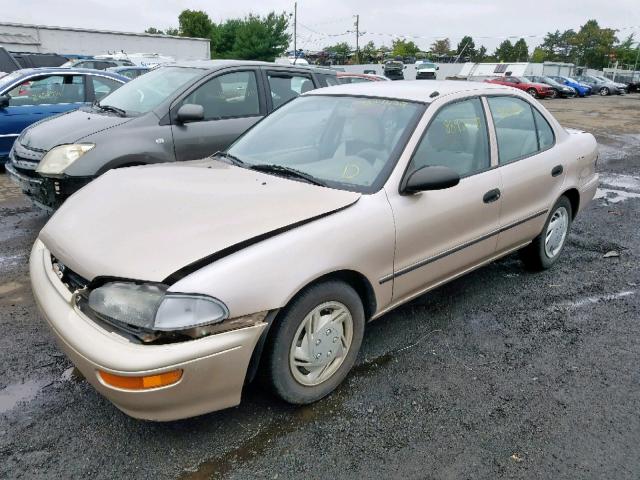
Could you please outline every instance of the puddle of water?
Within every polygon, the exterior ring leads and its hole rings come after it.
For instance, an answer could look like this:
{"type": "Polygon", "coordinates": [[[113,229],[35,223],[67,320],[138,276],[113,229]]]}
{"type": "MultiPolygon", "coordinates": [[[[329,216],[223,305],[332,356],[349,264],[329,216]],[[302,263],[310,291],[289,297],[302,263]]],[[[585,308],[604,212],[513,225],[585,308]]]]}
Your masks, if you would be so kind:
{"type": "Polygon", "coordinates": [[[4,268],[17,265],[21,263],[25,259],[25,255],[13,255],[9,256],[0,256],[0,268],[4,268]]]}
{"type": "Polygon", "coordinates": [[[640,191],[640,177],[636,176],[620,174],[610,174],[601,174],[599,179],[600,183],[608,186],[625,189],[640,191]]]}
{"type": "Polygon", "coordinates": [[[635,291],[630,290],[628,291],[622,291],[617,293],[583,298],[572,302],[564,302],[554,305],[559,306],[571,308],[579,308],[584,306],[598,303],[604,301],[608,301],[615,300],[623,298],[634,295],[635,291]]]}
{"type": "Polygon", "coordinates": [[[628,192],[629,191],[610,189],[602,188],[598,188],[594,199],[603,199],[610,203],[615,204],[634,198],[640,198],[640,193],[628,192]]]}
{"type": "Polygon", "coordinates": [[[5,295],[9,293],[15,292],[23,287],[23,283],[15,281],[11,281],[6,283],[0,284],[0,295],[5,295]]]}
{"type": "Polygon", "coordinates": [[[20,403],[31,401],[46,384],[50,383],[45,380],[29,380],[22,383],[11,384],[0,391],[0,414],[7,412],[11,410],[20,403]]]}

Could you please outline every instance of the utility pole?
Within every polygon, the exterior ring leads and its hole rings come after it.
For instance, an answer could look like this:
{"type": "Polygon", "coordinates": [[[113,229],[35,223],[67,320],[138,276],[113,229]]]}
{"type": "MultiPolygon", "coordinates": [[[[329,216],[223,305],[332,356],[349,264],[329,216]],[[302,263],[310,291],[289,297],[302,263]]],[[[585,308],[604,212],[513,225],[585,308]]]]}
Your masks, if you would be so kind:
{"type": "Polygon", "coordinates": [[[297,60],[297,2],[294,2],[294,65],[296,64],[297,60]]]}
{"type": "Polygon", "coordinates": [[[359,30],[359,15],[355,15],[356,21],[355,19],[355,23],[356,41],[356,64],[360,64],[359,49],[359,35],[360,37],[359,30]]]}
{"type": "Polygon", "coordinates": [[[634,66],[634,74],[637,69],[638,62],[640,55],[640,43],[639,41],[636,47],[637,52],[635,61],[634,66]]]}

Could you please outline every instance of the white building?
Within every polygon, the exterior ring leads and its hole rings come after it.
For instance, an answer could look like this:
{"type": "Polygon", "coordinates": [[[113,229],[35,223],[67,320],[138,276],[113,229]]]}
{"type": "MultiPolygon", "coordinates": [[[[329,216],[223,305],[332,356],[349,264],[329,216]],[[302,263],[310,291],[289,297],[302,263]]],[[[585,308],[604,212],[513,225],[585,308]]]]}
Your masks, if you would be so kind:
{"type": "Polygon", "coordinates": [[[154,53],[175,58],[177,60],[199,60],[210,59],[210,39],[183,37],[87,29],[10,23],[0,23],[0,45],[9,51],[20,52],[55,53],[62,55],[97,55],[112,52],[141,53],[154,53]]]}

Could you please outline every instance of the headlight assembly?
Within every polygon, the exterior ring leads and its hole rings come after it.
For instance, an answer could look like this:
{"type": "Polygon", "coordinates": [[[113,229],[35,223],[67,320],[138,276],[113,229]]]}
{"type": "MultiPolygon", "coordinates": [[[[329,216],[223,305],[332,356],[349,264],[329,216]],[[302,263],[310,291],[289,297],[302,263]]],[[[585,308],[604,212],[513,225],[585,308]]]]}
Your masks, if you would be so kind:
{"type": "Polygon", "coordinates": [[[57,146],[48,151],[40,162],[36,170],[39,174],[62,174],[65,170],[68,167],[84,154],[94,148],[95,144],[85,143],[87,144],[70,144],[57,146]]]}
{"type": "MultiPolygon", "coordinates": [[[[193,332],[198,331],[197,336],[204,336],[208,331],[200,328],[216,325],[228,318],[229,314],[227,307],[217,299],[206,295],[174,293],[167,292],[167,286],[159,284],[138,284],[131,282],[109,282],[88,292],[85,302],[86,306],[100,318],[109,322],[128,326],[130,330],[148,333],[153,332],[193,332]]],[[[185,333],[189,336],[195,335],[185,333]]]]}

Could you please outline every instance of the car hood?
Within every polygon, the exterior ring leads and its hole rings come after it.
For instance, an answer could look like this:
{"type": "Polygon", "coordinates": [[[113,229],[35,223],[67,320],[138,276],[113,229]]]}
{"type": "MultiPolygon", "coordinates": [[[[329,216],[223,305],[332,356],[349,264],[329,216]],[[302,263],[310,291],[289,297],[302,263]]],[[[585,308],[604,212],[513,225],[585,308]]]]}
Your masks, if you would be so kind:
{"type": "Polygon", "coordinates": [[[131,121],[134,118],[126,118],[115,115],[94,112],[89,108],[83,108],[45,119],[26,129],[19,142],[24,146],[31,149],[47,151],[58,145],[77,142],[90,135],[131,121]]]}
{"type": "Polygon", "coordinates": [[[107,172],[68,199],[43,228],[40,237],[52,254],[73,271],[89,280],[99,276],[116,277],[149,281],[162,281],[184,267],[214,256],[222,256],[233,251],[349,206],[359,199],[360,193],[332,189],[249,170],[210,159],[189,162],[126,168],[107,172]]]}

